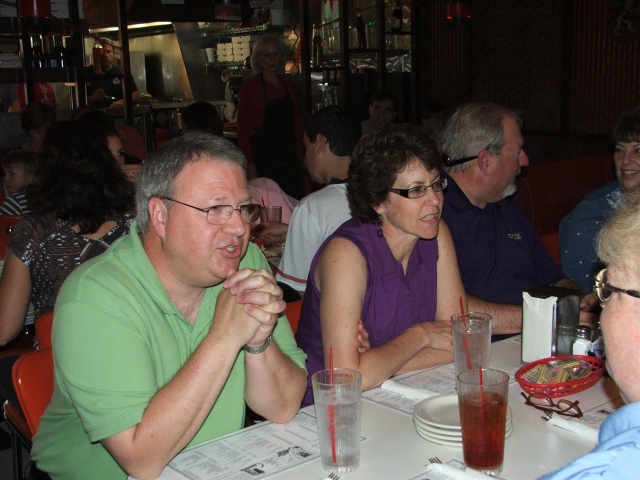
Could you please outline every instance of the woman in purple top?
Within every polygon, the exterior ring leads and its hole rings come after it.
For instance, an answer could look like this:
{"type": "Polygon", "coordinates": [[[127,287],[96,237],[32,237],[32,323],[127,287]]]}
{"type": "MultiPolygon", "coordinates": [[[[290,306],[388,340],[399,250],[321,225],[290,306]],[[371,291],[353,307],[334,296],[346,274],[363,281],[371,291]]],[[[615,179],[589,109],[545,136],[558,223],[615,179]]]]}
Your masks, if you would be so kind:
{"type": "Polygon", "coordinates": [[[432,142],[413,127],[406,125],[386,129],[363,138],[354,151],[348,177],[348,197],[353,218],[345,223],[322,244],[312,262],[296,338],[298,345],[307,353],[308,389],[302,405],[313,403],[310,381],[312,374],[328,366],[329,347],[333,348],[334,366],[356,369],[362,373],[362,390],[378,386],[391,376],[452,361],[451,315],[459,311],[459,299],[465,295],[459,273],[455,251],[449,229],[440,219],[446,180],[441,177],[439,156],[432,142]],[[369,337],[370,349],[361,348],[366,342],[359,330],[361,320],[369,337]]]}

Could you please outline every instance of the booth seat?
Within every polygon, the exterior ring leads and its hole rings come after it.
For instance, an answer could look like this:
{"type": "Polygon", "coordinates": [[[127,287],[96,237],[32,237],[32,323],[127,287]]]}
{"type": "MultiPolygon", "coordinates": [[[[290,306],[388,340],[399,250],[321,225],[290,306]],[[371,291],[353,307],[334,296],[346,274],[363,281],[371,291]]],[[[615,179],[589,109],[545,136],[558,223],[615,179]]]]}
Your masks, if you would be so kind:
{"type": "Polygon", "coordinates": [[[517,182],[517,193],[511,198],[531,221],[542,242],[559,266],[558,228],[561,220],[590,192],[611,182],[616,180],[612,153],[560,160],[525,166],[517,182]]]}

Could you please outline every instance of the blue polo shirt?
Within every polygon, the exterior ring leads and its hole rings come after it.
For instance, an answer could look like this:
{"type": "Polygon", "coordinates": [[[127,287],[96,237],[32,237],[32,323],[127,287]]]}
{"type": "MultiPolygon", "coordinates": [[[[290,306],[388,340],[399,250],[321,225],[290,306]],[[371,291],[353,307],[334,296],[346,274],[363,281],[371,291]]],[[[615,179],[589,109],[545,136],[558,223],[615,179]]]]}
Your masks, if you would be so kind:
{"type": "Polygon", "coordinates": [[[462,280],[467,293],[489,301],[511,304],[522,304],[522,292],[543,285],[553,285],[567,276],[556,265],[540,241],[532,225],[516,204],[507,199],[486,205],[484,210],[474,206],[451,177],[447,175],[448,181],[442,215],[451,232],[455,246],[462,280]]]}

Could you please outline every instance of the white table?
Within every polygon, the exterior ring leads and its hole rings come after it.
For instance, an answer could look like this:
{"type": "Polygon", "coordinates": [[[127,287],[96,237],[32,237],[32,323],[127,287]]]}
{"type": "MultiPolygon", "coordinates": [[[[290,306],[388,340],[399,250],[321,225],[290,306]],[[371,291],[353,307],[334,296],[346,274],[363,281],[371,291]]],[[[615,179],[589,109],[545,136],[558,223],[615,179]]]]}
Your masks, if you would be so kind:
{"type": "MultiPolygon", "coordinates": [[[[444,463],[453,457],[462,460],[462,448],[441,446],[430,442],[419,436],[414,427],[412,416],[363,398],[362,434],[370,439],[361,444],[361,457],[360,466],[356,471],[339,475],[342,480],[406,480],[424,471],[430,457],[438,456],[444,463]]],[[[521,390],[517,383],[510,386],[509,404],[513,412],[513,433],[506,439],[504,468],[499,477],[510,480],[525,480],[534,479],[592,450],[595,444],[576,435],[552,426],[541,419],[542,412],[526,405],[520,394],[521,390]]],[[[512,338],[492,345],[491,366],[513,374],[520,366],[520,343],[512,338]]],[[[580,406],[586,410],[621,396],[612,379],[605,377],[596,385],[588,390],[566,398],[580,400],[580,406]]],[[[327,475],[318,458],[268,477],[276,480],[324,479],[327,475]]],[[[187,478],[166,467],[160,478],[164,480],[187,478]]],[[[302,410],[314,414],[312,406],[302,410]]]]}

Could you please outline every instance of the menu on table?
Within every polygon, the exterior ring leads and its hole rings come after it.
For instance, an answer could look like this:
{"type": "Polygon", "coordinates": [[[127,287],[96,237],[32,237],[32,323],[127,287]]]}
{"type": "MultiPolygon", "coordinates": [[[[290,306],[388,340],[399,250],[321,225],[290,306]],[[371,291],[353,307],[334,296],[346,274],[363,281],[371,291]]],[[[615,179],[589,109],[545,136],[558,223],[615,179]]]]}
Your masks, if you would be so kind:
{"type": "MultiPolygon", "coordinates": [[[[185,479],[200,480],[241,480],[274,474],[304,463],[319,457],[319,443],[315,416],[305,412],[299,412],[293,420],[286,424],[276,424],[269,422],[264,422],[186,450],[175,457],[167,467],[182,475],[185,479]]],[[[369,438],[361,435],[361,442],[369,438]]]]}
{"type": "Polygon", "coordinates": [[[586,411],[583,411],[583,416],[580,420],[590,426],[595,428],[599,428],[609,415],[613,413],[625,404],[624,400],[620,397],[619,397],[592,408],[586,411]]]}
{"type": "MultiPolygon", "coordinates": [[[[456,383],[455,368],[453,363],[449,363],[443,365],[420,371],[407,373],[393,378],[394,383],[413,388],[421,389],[428,396],[452,394],[456,392],[456,383]]],[[[380,387],[363,392],[362,396],[367,399],[405,413],[411,415],[416,404],[422,400],[399,394],[380,387]]],[[[510,384],[515,382],[513,375],[509,374],[509,378],[510,384]]]]}

